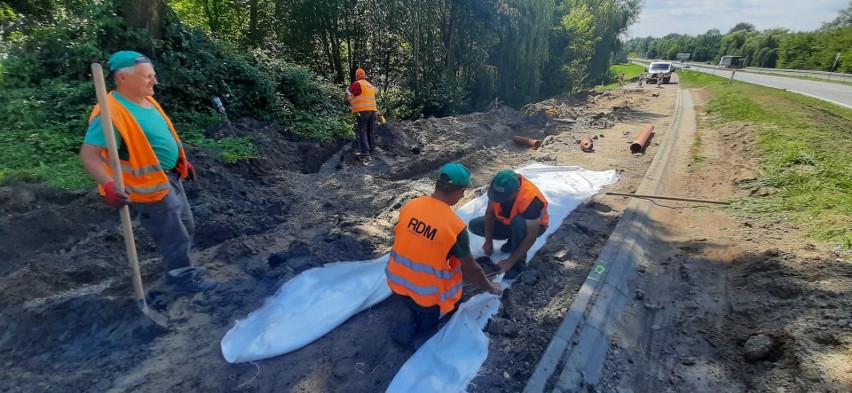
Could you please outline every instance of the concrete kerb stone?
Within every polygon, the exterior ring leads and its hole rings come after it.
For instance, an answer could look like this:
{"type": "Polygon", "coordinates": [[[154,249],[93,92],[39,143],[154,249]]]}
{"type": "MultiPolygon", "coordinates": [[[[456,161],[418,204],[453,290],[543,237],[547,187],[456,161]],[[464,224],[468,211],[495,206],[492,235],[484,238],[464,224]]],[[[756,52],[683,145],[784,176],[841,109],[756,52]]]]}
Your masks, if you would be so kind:
{"type": "MultiPolygon", "coordinates": [[[[584,386],[593,385],[599,381],[606,353],[609,347],[608,331],[629,300],[630,292],[627,282],[635,275],[637,263],[642,257],[643,246],[649,236],[647,212],[651,202],[633,199],[619,222],[601,254],[551,341],[524,389],[524,393],[543,392],[559,364],[563,360],[563,367],[553,392],[578,391],[584,386]]],[[[692,105],[688,92],[679,89],[675,109],[675,115],[637,193],[653,193],[657,191],[663,169],[667,167],[676,139],[684,97],[692,105]]]]}

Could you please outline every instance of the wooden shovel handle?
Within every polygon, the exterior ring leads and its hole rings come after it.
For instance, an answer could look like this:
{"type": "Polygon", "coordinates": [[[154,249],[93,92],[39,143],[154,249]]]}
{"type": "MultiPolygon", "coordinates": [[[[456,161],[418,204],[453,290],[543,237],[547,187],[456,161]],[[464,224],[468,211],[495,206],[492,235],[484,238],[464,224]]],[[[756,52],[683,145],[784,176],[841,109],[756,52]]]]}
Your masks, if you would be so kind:
{"type": "MultiPolygon", "coordinates": [[[[123,191],[125,187],[119,159],[110,108],[107,101],[107,94],[102,66],[94,62],[91,66],[100,113],[101,122],[106,140],[110,158],[109,163],[113,172],[113,180],[117,189],[123,191]]],[[[137,302],[141,302],[141,307],[144,312],[148,309],[140,271],[133,232],[129,207],[125,205],[119,209],[127,254],[132,271],[133,286],[135,291],[137,302]]]]}

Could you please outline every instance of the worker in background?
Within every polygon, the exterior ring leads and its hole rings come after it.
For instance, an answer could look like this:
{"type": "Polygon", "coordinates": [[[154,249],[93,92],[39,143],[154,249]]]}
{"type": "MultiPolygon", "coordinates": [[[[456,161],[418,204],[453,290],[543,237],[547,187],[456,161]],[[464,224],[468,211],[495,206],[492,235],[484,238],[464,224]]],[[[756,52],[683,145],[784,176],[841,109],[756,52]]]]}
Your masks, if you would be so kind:
{"type": "Polygon", "coordinates": [[[465,191],[470,185],[470,173],[462,164],[449,163],[440,168],[433,195],[412,199],[401,209],[398,222],[395,227],[395,238],[386,269],[387,282],[395,298],[400,299],[411,312],[408,322],[397,326],[391,332],[392,339],[401,344],[418,348],[437,332],[441,324],[455,312],[462,297],[463,277],[493,294],[501,294],[500,283],[490,282],[471,254],[468,235],[464,221],[458,217],[452,208],[464,195],[465,191]]]}
{"type": "Polygon", "coordinates": [[[548,226],[548,202],[541,192],[531,181],[511,170],[504,170],[497,173],[489,186],[488,195],[489,200],[485,215],[472,219],[469,224],[470,231],[474,234],[485,238],[483,249],[485,255],[490,256],[493,252],[493,240],[507,240],[500,250],[511,255],[497,263],[500,270],[506,273],[504,277],[508,279],[514,279],[523,271],[526,265],[527,253],[537,238],[545,232],[548,226]]]}
{"type": "Polygon", "coordinates": [[[625,81],[625,72],[623,71],[622,70],[620,74],[619,81],[620,87],[624,87],[625,81]]]}
{"type": "Polygon", "coordinates": [[[359,150],[355,153],[359,156],[369,158],[370,154],[375,150],[375,146],[373,138],[373,123],[375,122],[377,109],[376,100],[376,90],[374,86],[366,80],[366,74],[364,70],[359,68],[355,73],[355,80],[347,90],[344,100],[352,104],[352,111],[357,120],[357,125],[356,140],[359,146],[359,150]]]}
{"type": "Polygon", "coordinates": [[[91,113],[88,130],[80,151],[83,166],[98,184],[100,191],[108,205],[117,208],[129,204],[134,211],[139,213],[140,221],[152,238],[163,259],[166,282],[175,286],[180,290],[195,292],[210,290],[217,285],[216,281],[202,277],[207,272],[207,268],[191,266],[190,251],[195,229],[194,221],[181,179],[194,180],[196,172],[187,159],[179,138],[171,122],[153,96],[157,82],[155,70],[150,60],[139,52],[121,51],[113,54],[109,59],[110,76],[115,80],[116,88],[107,98],[114,124],[119,158],[122,166],[125,190],[115,188],[104,131],[100,115],[100,108],[96,105],[91,113]]]}

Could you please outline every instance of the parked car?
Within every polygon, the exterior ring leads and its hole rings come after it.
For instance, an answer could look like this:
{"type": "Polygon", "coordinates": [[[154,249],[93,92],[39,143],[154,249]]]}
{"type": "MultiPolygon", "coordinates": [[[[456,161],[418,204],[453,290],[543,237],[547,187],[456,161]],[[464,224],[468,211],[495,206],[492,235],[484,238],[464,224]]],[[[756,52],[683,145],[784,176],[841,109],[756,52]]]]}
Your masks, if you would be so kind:
{"type": "Polygon", "coordinates": [[[666,61],[657,61],[650,63],[648,69],[648,76],[647,81],[650,83],[657,83],[658,78],[662,78],[663,82],[667,84],[670,82],[671,76],[674,71],[674,67],[672,62],[666,61]]]}

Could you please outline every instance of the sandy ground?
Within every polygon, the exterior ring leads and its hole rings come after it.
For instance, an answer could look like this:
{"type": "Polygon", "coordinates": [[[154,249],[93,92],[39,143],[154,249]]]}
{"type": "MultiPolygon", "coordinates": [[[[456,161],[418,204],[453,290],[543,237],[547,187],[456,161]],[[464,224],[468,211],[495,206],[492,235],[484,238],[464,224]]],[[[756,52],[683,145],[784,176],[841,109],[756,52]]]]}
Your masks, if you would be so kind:
{"type": "MultiPolygon", "coordinates": [[[[162,283],[162,268],[147,234],[136,230],[144,280],[152,307],[169,318],[171,331],[157,335],[139,327],[117,214],[99,201],[95,192],[58,192],[32,184],[0,189],[0,259],[0,391],[131,391],[382,392],[412,352],[393,343],[386,333],[406,316],[404,306],[387,301],[357,315],[321,339],[295,352],[251,364],[232,365],[223,360],[218,343],[233,323],[261,305],[277,288],[303,271],[327,262],[370,259],[390,250],[392,221],[405,200],[431,192],[435,170],[447,161],[460,161],[472,169],[475,184],[486,185],[496,171],[532,162],[617,170],[621,180],[607,190],[631,193],[637,187],[674,112],[677,85],[625,90],[547,100],[520,112],[505,108],[463,116],[407,122],[392,121],[376,130],[380,149],[370,166],[360,165],[348,144],[305,140],[284,129],[252,121],[236,121],[233,129],[209,129],[209,135],[252,133],[260,146],[259,158],[232,165],[223,163],[213,151],[189,150],[202,179],[187,187],[198,227],[194,257],[221,283],[213,292],[177,295],[162,283]],[[655,124],[656,132],[644,154],[631,155],[627,147],[646,123],[655,124]],[[542,148],[533,151],[510,142],[514,134],[545,140],[542,148]],[[585,135],[595,136],[593,153],[581,153],[576,142],[585,135]]],[[[850,263],[827,245],[806,241],[789,223],[740,221],[721,210],[668,202],[652,214],[662,230],[652,255],[634,284],[644,297],[629,307],[614,338],[604,383],[592,389],[647,391],[846,391],[850,385],[850,263]],[[745,361],[744,349],[764,341],[769,340],[768,355],[745,361]]],[[[598,195],[571,214],[531,263],[519,282],[504,294],[502,309],[486,329],[492,339],[488,358],[469,392],[520,392],[628,202],[626,198],[598,195]]],[[[755,175],[752,132],[746,126],[723,130],[699,130],[705,162],[689,167],[692,151],[678,151],[666,193],[711,199],[748,195],[731,183],[755,175]],[[737,170],[717,170],[721,164],[737,170]]]]}
{"type": "MultiPolygon", "coordinates": [[[[852,266],[849,255],[833,246],[804,238],[798,226],[782,219],[758,221],[734,218],[724,209],[704,204],[661,201],[649,213],[656,226],[656,240],[648,245],[635,282],[636,297],[617,325],[606,367],[608,375],[599,391],[672,392],[688,391],[773,392],[852,392],[852,266]]],[[[679,142],[702,141],[688,150],[679,150],[663,183],[666,194],[722,201],[731,197],[759,196],[767,190],[744,189],[736,185],[755,178],[759,172],[754,154],[756,134],[747,124],[733,124],[721,129],[706,128],[708,117],[700,108],[709,99],[702,90],[692,91],[699,117],[696,131],[680,136],[679,142]]]]}

